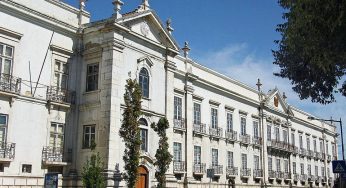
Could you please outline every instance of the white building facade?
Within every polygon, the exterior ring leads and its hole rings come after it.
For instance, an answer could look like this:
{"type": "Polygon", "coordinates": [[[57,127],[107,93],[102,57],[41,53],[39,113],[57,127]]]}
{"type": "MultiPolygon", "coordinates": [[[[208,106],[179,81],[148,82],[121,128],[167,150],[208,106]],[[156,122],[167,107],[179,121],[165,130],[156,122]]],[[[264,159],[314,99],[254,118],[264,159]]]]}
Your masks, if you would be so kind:
{"type": "Polygon", "coordinates": [[[141,137],[141,160],[137,188],[155,187],[155,153],[158,146],[159,137],[150,127],[151,123],[156,122],[162,117],[167,117],[171,126],[167,131],[171,153],[174,157],[167,174],[168,187],[257,187],[264,185],[275,187],[331,187],[334,183],[335,177],[331,169],[331,161],[337,157],[337,139],[336,128],[332,125],[306,119],[311,115],[288,104],[284,92],[282,95],[276,88],[266,93],[256,89],[204,67],[188,57],[189,48],[187,42],[182,49],[183,55],[171,34],[173,30],[168,21],[165,27],[146,0],[133,12],[120,14],[122,2],[118,0],[113,1],[115,12],[110,18],[93,22],[89,21],[90,15],[84,10],[85,2],[81,0],[79,10],[57,0],[2,0],[0,4],[0,124],[1,128],[0,169],[0,187],[18,187],[43,186],[45,173],[60,173],[59,186],[72,187],[81,186],[80,176],[85,162],[92,152],[90,148],[93,140],[105,164],[105,171],[108,187],[122,187],[126,185],[120,175],[124,170],[122,156],[125,148],[119,134],[124,106],[123,97],[126,80],[130,78],[138,80],[143,92],[142,108],[143,114],[140,119],[141,137]],[[207,171],[212,172],[209,178],[207,171]]]}

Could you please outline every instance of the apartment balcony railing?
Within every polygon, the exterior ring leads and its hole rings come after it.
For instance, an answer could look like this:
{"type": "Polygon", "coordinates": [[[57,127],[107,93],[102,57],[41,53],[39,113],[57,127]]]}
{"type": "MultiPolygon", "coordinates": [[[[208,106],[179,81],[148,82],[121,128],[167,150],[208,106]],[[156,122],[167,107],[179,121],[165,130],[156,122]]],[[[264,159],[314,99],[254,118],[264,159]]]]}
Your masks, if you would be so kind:
{"type": "MultiPolygon", "coordinates": [[[[325,183],[327,178],[326,177],[322,177],[321,180],[324,184],[325,183]]],[[[329,177],[328,180],[329,183],[332,183],[333,182],[333,178],[331,177],[329,177]]]]}
{"type": "Polygon", "coordinates": [[[220,138],[222,137],[222,128],[219,127],[215,128],[211,128],[210,126],[209,130],[209,134],[211,137],[220,138]]]}
{"type": "Polygon", "coordinates": [[[231,166],[226,168],[226,172],[227,176],[231,177],[238,176],[238,167],[235,167],[231,166]]]}
{"type": "Polygon", "coordinates": [[[285,180],[287,180],[291,179],[291,173],[287,172],[283,172],[285,173],[283,175],[285,180]]]}
{"type": "Polygon", "coordinates": [[[276,172],[272,170],[269,170],[268,173],[268,177],[271,179],[275,179],[276,177],[276,172]]]}
{"type": "Polygon", "coordinates": [[[293,180],[295,181],[299,181],[300,179],[300,175],[298,174],[293,174],[293,180]]]}
{"type": "Polygon", "coordinates": [[[173,124],[174,131],[175,130],[186,131],[185,120],[184,118],[180,119],[174,119],[173,124]]]}
{"type": "Polygon", "coordinates": [[[47,147],[43,147],[42,154],[42,162],[44,165],[53,166],[63,166],[67,165],[67,162],[64,161],[64,152],[62,147],[57,147],[45,146],[47,147]]]}
{"type": "Polygon", "coordinates": [[[312,175],[308,175],[308,181],[310,182],[314,182],[315,181],[315,177],[312,175]]]}
{"type": "Polygon", "coordinates": [[[307,152],[306,153],[306,149],[302,148],[300,148],[299,152],[299,156],[303,157],[306,156],[307,152]]]}
{"type": "Polygon", "coordinates": [[[11,75],[5,74],[1,74],[0,77],[0,91],[6,92],[19,94],[21,89],[21,78],[18,78],[11,75]]]}
{"type": "Polygon", "coordinates": [[[321,183],[322,179],[322,177],[320,176],[316,176],[315,181],[315,183],[321,183]]]}
{"type": "Polygon", "coordinates": [[[331,160],[331,155],[328,154],[327,157],[327,161],[330,162],[331,160]]]}
{"type": "Polygon", "coordinates": [[[240,170],[240,176],[243,177],[250,177],[251,175],[251,168],[243,168],[241,169],[240,170]]]}
{"type": "Polygon", "coordinates": [[[309,158],[313,158],[314,157],[314,153],[313,150],[307,150],[307,157],[309,158]]]}
{"type": "Polygon", "coordinates": [[[288,152],[292,152],[292,150],[290,144],[289,144],[286,142],[280,141],[273,139],[271,141],[270,139],[267,143],[267,146],[273,149],[275,149],[288,152]]]}
{"type": "Polygon", "coordinates": [[[298,155],[299,154],[299,150],[297,146],[292,146],[292,154],[294,155],[298,155]]]}
{"type": "Polygon", "coordinates": [[[193,127],[194,134],[198,134],[202,135],[207,134],[206,129],[206,124],[201,123],[197,124],[195,124],[194,122],[193,127]]]}
{"type": "Polygon", "coordinates": [[[305,174],[301,174],[300,177],[300,181],[304,182],[307,181],[307,175],[305,174]]]}
{"type": "Polygon", "coordinates": [[[241,135],[240,133],[239,138],[240,142],[243,144],[250,144],[250,135],[244,134],[246,135],[241,135]]]}
{"type": "Polygon", "coordinates": [[[254,137],[253,136],[252,143],[257,146],[261,146],[262,144],[262,138],[260,137],[254,137]]]}
{"type": "Polygon", "coordinates": [[[60,88],[52,86],[48,87],[47,86],[46,98],[47,100],[52,102],[61,103],[70,103],[68,104],[74,103],[74,96],[75,98],[74,92],[69,91],[65,89],[60,88]]]}
{"type": "Polygon", "coordinates": [[[186,170],[185,166],[185,162],[183,161],[173,161],[173,172],[176,173],[184,173],[186,170]]]}
{"type": "Polygon", "coordinates": [[[254,169],[253,172],[253,177],[255,178],[259,178],[263,177],[263,170],[261,169],[254,169]]]}
{"type": "Polygon", "coordinates": [[[211,168],[212,169],[214,170],[214,176],[219,176],[223,174],[223,165],[212,165],[211,168]]]}
{"type": "Polygon", "coordinates": [[[326,157],[325,153],[321,153],[321,159],[323,162],[326,158],[326,157]]]}
{"type": "Polygon", "coordinates": [[[0,161],[3,162],[9,162],[13,161],[13,160],[15,157],[15,146],[16,144],[14,143],[0,142],[0,161]]]}
{"type": "Polygon", "coordinates": [[[279,179],[283,179],[284,177],[284,172],[278,171],[276,173],[276,178],[279,179]]]}
{"type": "Polygon", "coordinates": [[[321,158],[321,153],[319,152],[315,152],[314,155],[314,159],[318,160],[319,159],[321,158]]]}
{"type": "Polygon", "coordinates": [[[200,163],[202,164],[194,164],[193,170],[194,174],[198,174],[201,175],[205,173],[206,171],[206,164],[204,163],[200,163]]]}
{"type": "Polygon", "coordinates": [[[232,141],[237,141],[237,132],[232,130],[226,130],[225,132],[225,136],[227,140],[232,141]]]}

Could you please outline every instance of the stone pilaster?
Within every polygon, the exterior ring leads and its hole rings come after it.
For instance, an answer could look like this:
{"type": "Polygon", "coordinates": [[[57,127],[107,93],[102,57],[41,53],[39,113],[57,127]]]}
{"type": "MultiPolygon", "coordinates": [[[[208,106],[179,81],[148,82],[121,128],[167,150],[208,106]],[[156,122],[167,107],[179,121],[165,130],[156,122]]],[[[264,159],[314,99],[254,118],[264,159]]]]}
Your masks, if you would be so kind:
{"type": "Polygon", "coordinates": [[[185,100],[185,123],[186,127],[185,144],[185,157],[186,173],[186,177],[189,179],[187,180],[192,179],[193,169],[193,156],[194,152],[193,141],[193,114],[193,102],[192,95],[194,91],[192,84],[188,82],[188,76],[187,78],[187,82],[185,86],[185,93],[186,91],[185,100]]]}

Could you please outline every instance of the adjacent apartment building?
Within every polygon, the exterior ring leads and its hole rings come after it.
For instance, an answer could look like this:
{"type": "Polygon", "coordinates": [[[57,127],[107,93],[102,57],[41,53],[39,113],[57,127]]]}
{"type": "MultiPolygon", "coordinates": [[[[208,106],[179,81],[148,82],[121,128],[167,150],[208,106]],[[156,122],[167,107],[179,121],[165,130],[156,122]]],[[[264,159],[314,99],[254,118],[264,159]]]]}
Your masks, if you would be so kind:
{"type": "Polygon", "coordinates": [[[147,0],[143,0],[134,11],[121,14],[121,8],[124,3],[119,0],[113,0],[114,14],[107,19],[90,22],[90,14],[84,10],[86,0],[80,0],[80,5],[78,9],[58,0],[0,0],[0,187],[42,187],[46,173],[59,173],[59,186],[72,187],[81,186],[80,176],[85,162],[92,152],[90,148],[93,141],[105,164],[105,172],[108,187],[124,187],[125,183],[121,178],[124,164],[122,159],[124,148],[119,132],[122,120],[124,87],[128,78],[137,79],[141,87],[143,97],[142,104],[143,114],[139,120],[142,140],[138,182],[136,186],[140,188],[155,187],[155,153],[159,143],[157,134],[150,128],[150,124],[157,121],[162,117],[167,117],[171,127],[167,130],[171,153],[174,157],[167,174],[168,187],[258,187],[262,186],[279,187],[330,187],[334,185],[335,176],[331,170],[331,161],[337,158],[337,135],[335,126],[318,121],[307,120],[310,114],[288,104],[285,94],[274,88],[268,92],[263,92],[259,80],[256,87],[249,86],[212,70],[187,57],[190,49],[187,43],[180,48],[172,35],[173,30],[169,20],[164,24],[150,6],[147,0]]]}

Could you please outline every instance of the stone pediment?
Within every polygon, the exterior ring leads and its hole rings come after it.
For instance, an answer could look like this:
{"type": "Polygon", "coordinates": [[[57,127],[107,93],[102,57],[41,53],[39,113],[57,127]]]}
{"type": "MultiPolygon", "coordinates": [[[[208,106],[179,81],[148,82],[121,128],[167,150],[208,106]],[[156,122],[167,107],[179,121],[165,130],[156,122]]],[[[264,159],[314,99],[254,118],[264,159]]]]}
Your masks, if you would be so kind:
{"type": "Polygon", "coordinates": [[[179,51],[179,48],[173,37],[171,35],[163,26],[161,21],[154,11],[150,10],[146,10],[146,11],[137,12],[133,12],[126,14],[121,18],[116,21],[117,22],[124,25],[137,34],[146,38],[155,43],[157,43],[170,48],[176,51],[179,51]]]}
{"type": "Polygon", "coordinates": [[[265,105],[270,108],[277,111],[287,114],[292,117],[293,115],[293,113],[289,106],[277,88],[275,88],[275,89],[269,92],[266,97],[265,101],[265,105]]]}

